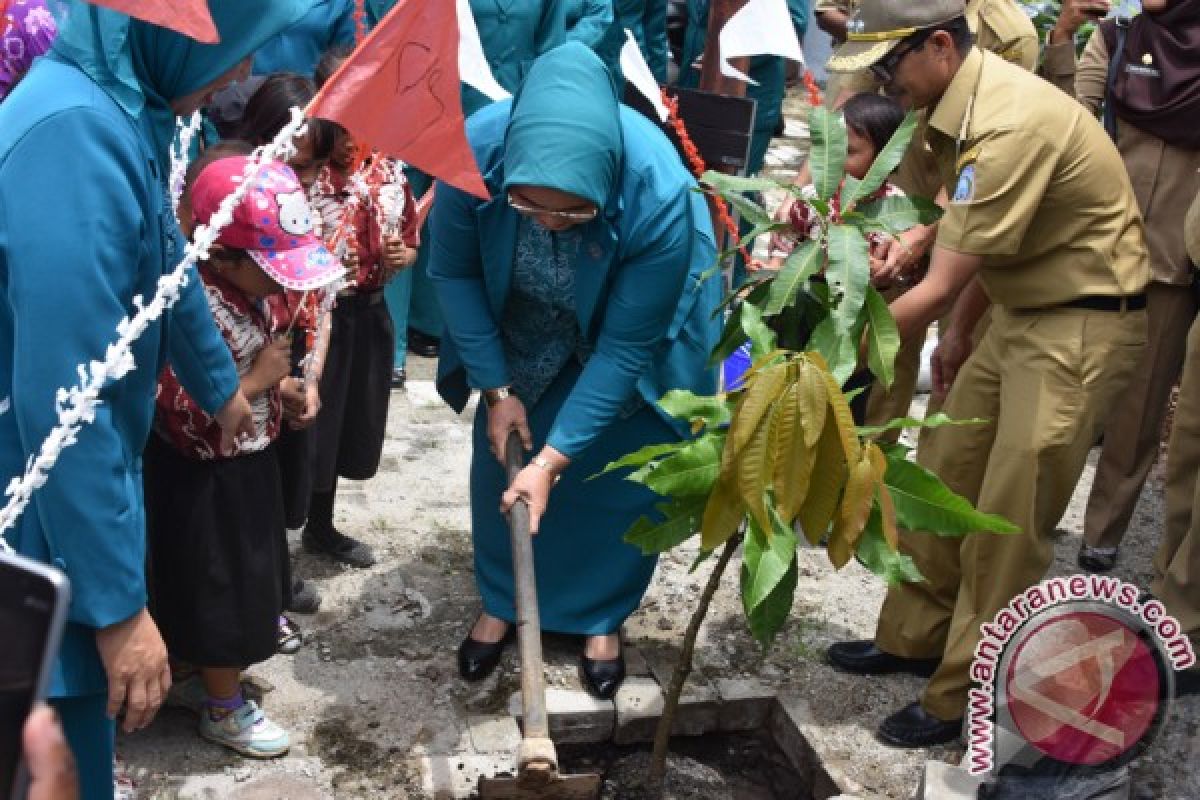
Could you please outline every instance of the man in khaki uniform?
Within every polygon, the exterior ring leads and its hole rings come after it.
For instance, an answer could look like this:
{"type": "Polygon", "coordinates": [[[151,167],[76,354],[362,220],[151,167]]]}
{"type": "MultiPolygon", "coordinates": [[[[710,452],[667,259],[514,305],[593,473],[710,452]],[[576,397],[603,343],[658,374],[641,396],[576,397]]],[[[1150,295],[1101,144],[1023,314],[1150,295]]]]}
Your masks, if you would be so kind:
{"type": "MultiPolygon", "coordinates": [[[[1193,323],[1188,339],[1186,359],[1168,452],[1166,491],[1166,516],[1164,536],[1154,562],[1156,576],[1151,590],[1164,604],[1168,612],[1179,621],[1183,632],[1189,636],[1195,649],[1200,653],[1200,318],[1193,323]]],[[[1200,194],[1192,204],[1186,220],[1187,249],[1193,262],[1200,265],[1200,194]]],[[[1176,675],[1177,694],[1190,694],[1200,691],[1200,668],[1192,668],[1176,675]]]]}
{"type": "MultiPolygon", "coordinates": [[[[1183,220],[1188,204],[1180,199],[1195,197],[1200,188],[1200,149],[1174,144],[1123,120],[1117,119],[1117,144],[1130,176],[1146,226],[1153,279],[1147,290],[1148,346],[1128,389],[1106,420],[1104,442],[1084,520],[1084,542],[1079,555],[1080,566],[1090,571],[1105,572],[1115,565],[1119,545],[1129,525],[1144,484],[1158,454],[1168,398],[1181,373],[1188,332],[1197,313],[1197,299],[1192,290],[1192,266],[1185,248],[1183,220]]],[[[1085,16],[1083,5],[1091,0],[1065,0],[1063,11],[1048,41],[1042,75],[1098,114],[1104,100],[1111,57],[1104,34],[1097,29],[1076,64],[1074,36],[1085,16]]],[[[1179,128],[1200,123],[1200,119],[1179,120],[1179,128]]],[[[1163,86],[1174,76],[1160,76],[1163,86]]]]}
{"type": "Polygon", "coordinates": [[[1054,555],[1051,536],[1070,498],[1106,409],[1126,384],[1145,343],[1144,291],[1150,275],[1137,203],[1117,150],[1094,118],[1045,82],[1000,57],[972,46],[961,0],[864,0],[831,67],[846,70],[870,67],[892,95],[911,107],[928,109],[928,143],[950,197],[925,279],[891,305],[903,337],[919,334],[953,302],[951,321],[934,356],[935,376],[952,383],[945,410],[954,418],[985,418],[989,423],[943,429],[933,454],[918,452],[919,461],[984,511],[1008,517],[1023,531],[1015,535],[971,534],[960,540],[907,531],[901,541],[927,580],[889,590],[873,641],[837,643],[829,649],[830,662],[842,669],[863,674],[915,671],[933,675],[920,700],[885,719],[878,734],[896,746],[922,746],[949,741],[959,736],[969,685],[969,669],[982,623],[1043,576],[1054,555]],[[989,305],[993,319],[979,347],[971,354],[970,330],[989,305]]]}

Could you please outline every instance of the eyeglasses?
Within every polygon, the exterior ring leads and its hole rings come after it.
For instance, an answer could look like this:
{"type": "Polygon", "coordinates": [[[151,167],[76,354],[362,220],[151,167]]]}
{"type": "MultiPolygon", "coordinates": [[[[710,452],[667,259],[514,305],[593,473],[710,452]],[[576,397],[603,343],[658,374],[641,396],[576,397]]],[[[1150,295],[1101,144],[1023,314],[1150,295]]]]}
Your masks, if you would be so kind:
{"type": "Polygon", "coordinates": [[[508,196],[508,202],[511,208],[521,214],[536,217],[547,217],[577,223],[589,222],[596,217],[599,209],[595,207],[585,210],[572,211],[552,210],[530,205],[514,198],[511,191],[508,196]]]}
{"type": "Polygon", "coordinates": [[[895,79],[896,71],[904,58],[911,53],[921,50],[924,46],[930,31],[920,31],[908,40],[909,46],[905,48],[904,43],[894,49],[879,61],[869,67],[872,74],[880,84],[889,84],[895,79]]]}

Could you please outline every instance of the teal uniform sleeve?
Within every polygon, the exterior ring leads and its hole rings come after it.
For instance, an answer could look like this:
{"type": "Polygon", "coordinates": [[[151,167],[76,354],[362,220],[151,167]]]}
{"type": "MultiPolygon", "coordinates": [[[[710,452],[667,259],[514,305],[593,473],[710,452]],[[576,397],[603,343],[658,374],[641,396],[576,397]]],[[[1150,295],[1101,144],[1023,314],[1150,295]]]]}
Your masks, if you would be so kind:
{"type": "MultiPolygon", "coordinates": [[[[542,13],[534,36],[534,52],[529,56],[532,59],[564,43],[567,39],[569,0],[544,0],[542,13]]],[[[525,71],[522,66],[522,76],[525,71]]]]}
{"type": "Polygon", "coordinates": [[[689,193],[680,191],[666,206],[642,215],[633,229],[624,233],[629,239],[607,294],[604,316],[593,353],[558,414],[546,442],[570,458],[578,457],[612,422],[635,394],[638,381],[659,353],[685,288],[690,265],[694,231],[689,193]]]}
{"type": "Polygon", "coordinates": [[[620,70],[620,53],[624,43],[624,32],[615,15],[612,0],[577,0],[580,16],[570,27],[566,37],[568,41],[578,41],[592,49],[604,62],[609,71],[623,81],[623,77],[620,70]]]}
{"type": "Polygon", "coordinates": [[[663,84],[667,83],[669,61],[667,31],[667,0],[645,0],[645,9],[643,17],[643,34],[645,42],[643,50],[649,66],[656,79],[663,84]]]}
{"type": "Polygon", "coordinates": [[[482,389],[506,386],[511,383],[508,373],[497,321],[493,315],[484,281],[482,257],[476,212],[480,200],[439,181],[436,189],[437,197],[430,219],[430,239],[426,245],[430,250],[429,275],[446,319],[446,335],[450,336],[466,371],[468,384],[473,388],[482,389]]]}
{"type": "MultiPolygon", "coordinates": [[[[33,453],[57,422],[56,391],[78,383],[77,365],[103,356],[135,293],[138,265],[145,257],[144,192],[150,184],[139,149],[110,118],[86,109],[50,116],[10,152],[0,174],[0,254],[4,259],[6,304],[12,311],[12,408],[22,450],[33,453]]],[[[130,465],[139,458],[142,441],[132,441],[125,428],[131,417],[149,413],[156,364],[153,327],[135,349],[136,371],[103,390],[94,420],[79,431],[77,442],[63,452],[47,483],[34,495],[35,508],[53,561],[69,575],[72,591],[70,620],[96,629],[130,618],[146,604],[144,528],[140,504],[140,482],[130,465]]]]}

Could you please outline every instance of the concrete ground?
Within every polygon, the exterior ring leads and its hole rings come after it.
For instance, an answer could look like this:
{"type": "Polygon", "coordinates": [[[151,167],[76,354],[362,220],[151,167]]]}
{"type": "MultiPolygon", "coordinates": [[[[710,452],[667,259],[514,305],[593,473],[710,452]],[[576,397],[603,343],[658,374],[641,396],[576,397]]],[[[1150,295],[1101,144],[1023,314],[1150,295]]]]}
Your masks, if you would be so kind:
{"type": "MultiPolygon", "coordinates": [[[[510,769],[517,731],[507,709],[520,678],[511,653],[495,676],[479,686],[465,686],[457,677],[453,653],[478,610],[472,576],[468,504],[469,416],[457,417],[440,402],[432,388],[432,362],[413,359],[408,390],[394,393],[381,474],[365,484],[343,483],[336,516],[341,529],[372,544],[380,564],[365,571],[344,569],[298,552],[298,573],[314,581],[325,597],[320,614],[296,618],[309,637],[295,656],[278,656],[250,671],[269,687],[264,699],[268,714],[291,732],[294,744],[287,758],[253,763],[198,738],[191,713],[167,708],[148,731],[119,738],[118,747],[140,785],[142,798],[216,799],[415,798],[463,795],[477,774],[510,769]]],[[[758,681],[810,709],[803,733],[845,790],[861,797],[908,798],[915,790],[926,758],[958,763],[961,747],[899,752],[878,744],[872,733],[883,717],[917,697],[922,682],[910,677],[858,679],[834,671],[823,662],[823,651],[833,640],[871,637],[884,587],[855,563],[835,573],[822,552],[806,549],[800,552],[800,581],[791,618],[775,645],[764,653],[747,634],[736,589],[736,571],[731,569],[704,627],[697,651],[700,692],[734,679],[758,681]]],[[[663,557],[646,600],[624,629],[628,643],[640,656],[630,669],[642,681],[661,673],[676,651],[707,566],[689,574],[695,543],[663,557]]],[[[1200,699],[1179,701],[1161,742],[1135,764],[1136,798],[1186,800],[1200,796],[1200,699]]],[[[1116,575],[1147,587],[1162,518],[1160,474],[1156,471],[1138,508],[1116,575]]],[[[549,649],[548,679],[559,701],[611,724],[612,705],[589,704],[578,688],[575,645],[555,642],[549,649]]],[[[1091,470],[1090,466],[1059,529],[1053,572],[1073,572],[1091,470]]],[[[791,117],[787,139],[778,142],[770,157],[773,171],[792,171],[803,153],[803,128],[791,117]]]]}

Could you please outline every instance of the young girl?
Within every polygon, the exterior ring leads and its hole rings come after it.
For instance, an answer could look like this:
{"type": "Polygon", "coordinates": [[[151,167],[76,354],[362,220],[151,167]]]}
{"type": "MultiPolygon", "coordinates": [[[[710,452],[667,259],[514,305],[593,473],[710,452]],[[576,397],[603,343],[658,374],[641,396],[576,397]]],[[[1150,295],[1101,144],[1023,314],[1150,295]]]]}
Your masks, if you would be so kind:
{"type": "MultiPolygon", "coordinates": [[[[312,490],[312,427],[320,407],[319,384],[325,352],[318,352],[307,362],[308,347],[315,343],[322,349],[329,345],[328,331],[318,332],[316,327],[323,298],[316,293],[285,293],[274,301],[281,306],[280,312],[295,320],[295,330],[292,374],[281,386],[284,404],[284,427],[277,447],[282,477],[287,528],[300,528],[307,518],[309,497],[312,490]]],[[[277,73],[266,78],[248,100],[240,124],[240,136],[256,146],[269,143],[290,120],[292,107],[304,108],[316,94],[316,86],[309,78],[289,73],[277,73]]],[[[307,193],[331,156],[338,128],[328,120],[311,119],[306,134],[295,141],[296,153],[287,161],[307,193]]],[[[315,613],[319,608],[321,598],[314,587],[291,575],[290,566],[285,564],[286,608],[297,613],[315,613]]],[[[295,652],[301,646],[302,636],[286,616],[279,630],[279,650],[285,653],[295,652]]]]}
{"type": "MultiPolygon", "coordinates": [[[[860,93],[850,98],[842,109],[846,124],[848,141],[845,174],[860,180],[864,178],[879,153],[903,122],[905,115],[903,109],[893,100],[882,95],[870,93],[860,93]]],[[[812,208],[806,203],[797,201],[791,207],[787,217],[793,229],[789,232],[773,234],[771,238],[769,268],[779,269],[798,243],[814,237],[820,231],[820,223],[814,218],[812,208]]],[[[903,192],[886,181],[879,190],[862,202],[866,203],[888,197],[903,196],[903,192]]],[[[868,236],[874,256],[886,240],[885,234],[873,233],[868,236]]],[[[841,188],[831,202],[832,214],[837,215],[841,210],[841,188]]],[[[805,197],[816,198],[816,189],[810,184],[802,190],[805,197]]]]}
{"type": "MultiPolygon", "coordinates": [[[[330,343],[320,385],[323,408],[315,426],[313,488],[303,540],[306,549],[359,568],[374,564],[374,556],[367,544],[337,531],[332,520],[338,477],[365,481],[377,472],[385,436],[395,342],[394,327],[384,297],[384,285],[417,259],[418,224],[411,192],[398,163],[373,156],[365,160],[356,178],[357,147],[348,133],[340,129],[329,166],[321,174],[314,191],[314,205],[321,215],[326,243],[353,272],[350,285],[339,294],[332,315],[330,343]]],[[[322,60],[318,78],[330,75],[345,57],[335,51],[322,60]]]]}
{"type": "MultiPolygon", "coordinates": [[[[198,266],[213,315],[237,363],[242,389],[254,407],[255,437],[226,443],[219,427],[183,389],[169,367],[160,377],[154,433],[145,452],[145,484],[153,614],[172,656],[197,666],[207,695],[200,721],[200,735],[250,757],[269,758],[288,751],[289,735],[270,721],[254,701],[242,696],[240,670],[274,655],[278,620],[282,609],[281,562],[287,558],[280,474],[273,445],[283,420],[279,383],[290,371],[290,342],[285,334],[288,320],[274,315],[264,298],[287,289],[306,292],[340,279],[342,268],[313,233],[312,215],[304,191],[292,171],[282,164],[263,165],[208,258],[198,266]]],[[[241,183],[248,159],[235,157],[215,160],[200,172],[191,190],[189,212],[198,223],[208,222],[222,200],[241,183]]]]}

